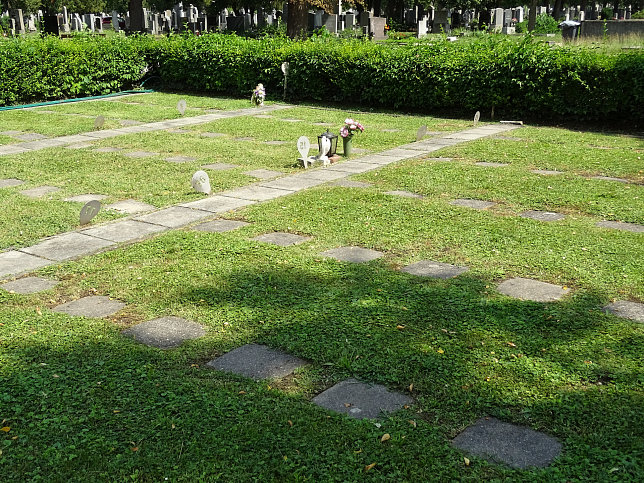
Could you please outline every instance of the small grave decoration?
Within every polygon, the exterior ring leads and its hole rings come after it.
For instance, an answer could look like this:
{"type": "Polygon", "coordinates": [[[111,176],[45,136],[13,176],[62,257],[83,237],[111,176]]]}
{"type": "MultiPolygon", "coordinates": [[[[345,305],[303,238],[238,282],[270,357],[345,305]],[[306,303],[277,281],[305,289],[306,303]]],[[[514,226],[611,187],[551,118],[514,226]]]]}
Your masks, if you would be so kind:
{"type": "Polygon", "coordinates": [[[352,146],[352,138],[355,133],[364,131],[364,126],[356,120],[350,118],[346,118],[344,126],[340,130],[340,135],[343,140],[344,156],[347,157],[351,156],[352,146]]]}
{"type": "Polygon", "coordinates": [[[256,87],[251,97],[251,103],[258,107],[264,105],[265,93],[265,89],[262,83],[259,83],[256,87]]]}

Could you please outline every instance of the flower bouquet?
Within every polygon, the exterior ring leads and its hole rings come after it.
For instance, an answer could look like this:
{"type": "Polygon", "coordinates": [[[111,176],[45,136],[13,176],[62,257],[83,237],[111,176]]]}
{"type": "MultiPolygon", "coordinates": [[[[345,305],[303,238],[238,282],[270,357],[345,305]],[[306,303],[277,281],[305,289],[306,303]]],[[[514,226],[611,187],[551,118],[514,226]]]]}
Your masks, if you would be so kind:
{"type": "Polygon", "coordinates": [[[364,126],[360,123],[350,118],[347,118],[344,125],[340,130],[340,136],[342,137],[343,141],[344,156],[347,157],[351,156],[352,146],[352,138],[355,133],[364,131],[364,126]]]}

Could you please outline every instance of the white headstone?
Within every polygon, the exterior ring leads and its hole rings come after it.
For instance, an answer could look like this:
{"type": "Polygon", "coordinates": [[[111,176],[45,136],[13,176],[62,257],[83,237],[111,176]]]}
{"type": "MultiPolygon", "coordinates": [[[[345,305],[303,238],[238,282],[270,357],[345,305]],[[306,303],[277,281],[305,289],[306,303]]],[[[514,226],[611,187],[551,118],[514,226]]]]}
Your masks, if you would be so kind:
{"type": "Polygon", "coordinates": [[[94,122],[94,129],[100,129],[103,127],[105,120],[104,116],[102,115],[98,115],[94,122]]]}
{"type": "Polygon", "coordinates": [[[177,109],[181,116],[182,114],[182,117],[185,113],[187,106],[187,102],[183,99],[181,99],[177,104],[177,109]]]}
{"type": "Polygon", "coordinates": [[[191,183],[192,187],[198,192],[208,194],[210,194],[211,190],[208,174],[205,171],[201,170],[196,172],[195,172],[192,178],[191,183]]]}
{"type": "Polygon", "coordinates": [[[283,73],[285,76],[288,75],[289,69],[289,63],[287,62],[283,62],[281,66],[281,69],[283,73]]]}
{"type": "Polygon", "coordinates": [[[85,204],[82,208],[80,212],[80,225],[86,225],[97,215],[101,208],[101,203],[97,200],[91,200],[85,204]]]}
{"type": "Polygon", "coordinates": [[[480,119],[480,111],[477,111],[474,116],[474,125],[477,125],[480,119]]]}
{"type": "Polygon", "coordinates": [[[309,138],[306,136],[300,136],[302,137],[298,138],[297,145],[298,150],[302,158],[304,159],[308,158],[309,153],[311,145],[309,138]]]}
{"type": "Polygon", "coordinates": [[[426,125],[424,125],[420,127],[417,132],[417,141],[419,141],[423,139],[426,136],[428,129],[426,125]]]}

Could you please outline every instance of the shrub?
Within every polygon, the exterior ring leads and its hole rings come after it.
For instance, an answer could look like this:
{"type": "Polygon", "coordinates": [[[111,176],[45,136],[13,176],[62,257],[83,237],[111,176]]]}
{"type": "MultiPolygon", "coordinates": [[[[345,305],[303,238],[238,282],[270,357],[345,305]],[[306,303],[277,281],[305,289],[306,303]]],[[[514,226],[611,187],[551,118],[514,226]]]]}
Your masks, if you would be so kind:
{"type": "Polygon", "coordinates": [[[559,32],[558,24],[559,22],[551,16],[545,13],[537,15],[535,23],[535,28],[534,32],[544,34],[551,33],[555,33],[559,32]]]}

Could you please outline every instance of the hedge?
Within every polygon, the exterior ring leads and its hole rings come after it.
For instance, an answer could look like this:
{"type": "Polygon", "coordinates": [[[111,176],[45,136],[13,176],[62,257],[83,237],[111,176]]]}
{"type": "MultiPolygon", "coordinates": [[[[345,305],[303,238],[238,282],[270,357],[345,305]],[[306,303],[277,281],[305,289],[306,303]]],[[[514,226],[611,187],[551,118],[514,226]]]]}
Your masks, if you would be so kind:
{"type": "Polygon", "coordinates": [[[478,40],[463,42],[434,41],[401,46],[356,40],[324,40],[295,42],[282,38],[246,39],[231,35],[212,34],[201,36],[172,36],[154,40],[148,37],[61,40],[53,39],[0,42],[0,71],[1,88],[0,103],[23,102],[36,98],[70,97],[121,89],[142,78],[145,69],[160,77],[166,88],[248,97],[257,83],[262,82],[270,95],[280,96],[283,90],[282,62],[289,61],[288,96],[290,101],[329,100],[348,104],[428,112],[470,113],[477,110],[489,113],[493,106],[498,116],[543,120],[602,120],[611,119],[639,123],[644,120],[644,51],[638,50],[609,54],[586,47],[551,47],[528,36],[520,41],[502,36],[487,36],[478,40]]]}

